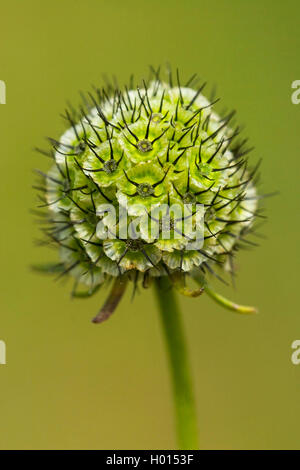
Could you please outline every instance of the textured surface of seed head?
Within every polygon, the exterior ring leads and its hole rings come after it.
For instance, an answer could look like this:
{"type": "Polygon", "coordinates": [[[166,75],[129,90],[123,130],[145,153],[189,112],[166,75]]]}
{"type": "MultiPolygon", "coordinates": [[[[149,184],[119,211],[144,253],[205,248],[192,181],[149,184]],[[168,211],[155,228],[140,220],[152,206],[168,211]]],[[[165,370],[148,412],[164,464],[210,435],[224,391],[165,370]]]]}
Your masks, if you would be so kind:
{"type": "Polygon", "coordinates": [[[86,284],[91,289],[112,278],[128,273],[152,276],[167,275],[178,270],[188,273],[195,269],[213,271],[215,265],[231,270],[233,257],[252,224],[257,213],[255,181],[257,169],[251,170],[247,160],[248,153],[238,135],[238,129],[231,126],[232,113],[220,117],[214,109],[214,104],[202,94],[201,88],[184,87],[175,81],[165,82],[154,75],[146,86],[114,91],[111,84],[106,91],[97,90],[78,111],[68,111],[65,116],[70,126],[59,139],[52,139],[53,164],[47,174],[41,176],[44,193],[41,206],[49,212],[50,225],[47,234],[49,241],[57,245],[60,252],[60,264],[63,268],[63,273],[72,275],[78,283],[86,284]],[[203,205],[203,247],[191,249],[189,244],[194,240],[197,215],[196,205],[203,205]],[[182,209],[180,215],[169,214],[166,208],[170,204],[182,209]],[[190,205],[190,211],[187,215],[183,209],[186,204],[190,205]],[[165,216],[170,222],[170,231],[166,227],[165,216]],[[130,227],[131,239],[124,236],[130,227]],[[152,208],[157,209],[157,215],[150,215],[152,208]]]}

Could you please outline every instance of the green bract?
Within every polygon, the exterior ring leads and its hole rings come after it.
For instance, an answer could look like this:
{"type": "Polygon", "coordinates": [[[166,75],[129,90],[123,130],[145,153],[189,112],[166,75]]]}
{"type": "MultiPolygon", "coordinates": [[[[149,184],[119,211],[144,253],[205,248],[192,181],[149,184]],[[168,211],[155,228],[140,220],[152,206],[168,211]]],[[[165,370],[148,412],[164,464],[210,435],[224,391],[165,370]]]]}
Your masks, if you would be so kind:
{"type": "Polygon", "coordinates": [[[155,73],[151,80],[140,88],[120,90],[109,85],[107,89],[97,90],[95,96],[89,94],[79,111],[65,112],[69,127],[58,141],[51,139],[53,164],[47,174],[42,174],[45,197],[43,204],[49,211],[47,237],[60,248],[60,262],[49,270],[71,275],[75,278],[74,295],[90,295],[102,284],[114,278],[139,282],[146,287],[152,277],[167,276],[184,292],[191,292],[184,289],[186,275],[201,278],[204,286],[206,272],[215,273],[215,266],[231,271],[234,252],[249,229],[256,214],[256,192],[253,182],[254,170],[249,170],[243,142],[237,141],[238,129],[229,127],[233,113],[220,117],[213,109],[213,104],[201,94],[203,87],[192,89],[192,79],[187,86],[181,86],[177,75],[177,84],[162,82],[155,73]],[[191,244],[196,237],[199,206],[202,211],[202,244],[193,249],[191,244]],[[88,286],[85,291],[80,290],[80,284],[88,286]],[[183,224],[189,220],[188,228],[183,224]]]}

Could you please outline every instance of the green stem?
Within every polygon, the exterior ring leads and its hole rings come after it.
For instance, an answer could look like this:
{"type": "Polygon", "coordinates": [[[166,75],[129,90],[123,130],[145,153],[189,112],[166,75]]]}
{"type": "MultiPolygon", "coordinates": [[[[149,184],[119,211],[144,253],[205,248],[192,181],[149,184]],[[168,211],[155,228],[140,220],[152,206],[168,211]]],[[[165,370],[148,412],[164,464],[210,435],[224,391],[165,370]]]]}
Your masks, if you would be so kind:
{"type": "Polygon", "coordinates": [[[160,311],[163,330],[167,347],[172,378],[174,397],[175,401],[176,423],[178,443],[180,449],[187,449],[191,450],[198,449],[197,426],[196,410],[187,352],[180,313],[170,282],[167,277],[157,278],[155,285],[156,295],[160,311]]]}
{"type": "Polygon", "coordinates": [[[258,312],[256,308],[251,306],[240,305],[233,302],[221,295],[215,292],[206,284],[204,288],[205,292],[214,300],[219,304],[224,307],[235,312],[243,314],[254,314],[258,312]]]}

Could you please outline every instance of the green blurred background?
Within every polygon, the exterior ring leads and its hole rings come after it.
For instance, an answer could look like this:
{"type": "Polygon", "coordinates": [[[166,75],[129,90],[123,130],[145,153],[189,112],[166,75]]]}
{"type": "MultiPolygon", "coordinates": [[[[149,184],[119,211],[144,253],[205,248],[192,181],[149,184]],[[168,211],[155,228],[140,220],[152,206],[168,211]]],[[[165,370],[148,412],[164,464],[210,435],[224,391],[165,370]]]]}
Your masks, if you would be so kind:
{"type": "Polygon", "coordinates": [[[239,118],[256,149],[252,154],[253,162],[262,157],[263,191],[280,190],[280,196],[266,200],[269,220],[262,231],[267,237],[257,250],[239,253],[238,261],[239,271],[236,291],[217,282],[215,288],[237,301],[259,306],[260,314],[255,317],[242,317],[222,309],[206,297],[180,300],[189,346],[196,389],[201,447],[208,449],[299,448],[300,402],[300,367],[291,363],[291,342],[300,338],[300,318],[298,304],[299,219],[298,212],[300,151],[299,146],[300,107],[291,103],[291,82],[300,78],[300,5],[298,1],[221,1],[178,0],[150,1],[53,0],[49,2],[12,0],[1,5],[0,54],[0,77],[7,85],[7,105],[0,105],[1,159],[1,262],[1,305],[0,338],[7,344],[7,365],[0,365],[0,448],[5,449],[166,449],[175,447],[170,384],[158,314],[152,293],[147,291],[131,302],[129,293],[113,317],[103,325],[95,326],[89,321],[102,303],[105,291],[90,300],[69,300],[70,284],[59,284],[30,272],[30,263],[53,258],[53,251],[35,247],[33,241],[40,235],[29,209],[36,206],[32,168],[48,169],[48,161],[31,150],[35,146],[44,146],[44,136],[58,137],[64,128],[60,116],[68,99],[76,105],[79,101],[78,91],[101,82],[102,73],[115,74],[123,83],[133,71],[140,79],[148,70],[148,65],[170,62],[187,79],[194,71],[217,87],[223,105],[237,109],[239,118]]]}

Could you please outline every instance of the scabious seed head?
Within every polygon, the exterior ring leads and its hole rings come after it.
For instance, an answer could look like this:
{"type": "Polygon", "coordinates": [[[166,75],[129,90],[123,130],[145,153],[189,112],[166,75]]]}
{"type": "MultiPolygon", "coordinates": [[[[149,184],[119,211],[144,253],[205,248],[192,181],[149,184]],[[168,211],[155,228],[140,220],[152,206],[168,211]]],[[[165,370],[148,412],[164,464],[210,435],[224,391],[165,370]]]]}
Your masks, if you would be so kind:
{"type": "Polygon", "coordinates": [[[78,284],[86,284],[90,293],[105,282],[121,276],[146,285],[150,278],[160,276],[178,277],[181,273],[187,275],[200,271],[213,273],[215,265],[230,271],[234,252],[251,226],[256,213],[256,192],[253,181],[255,171],[249,170],[243,142],[237,141],[238,128],[232,130],[230,122],[234,113],[221,117],[213,109],[214,104],[201,93],[203,87],[182,86],[179,81],[167,83],[154,74],[148,83],[136,88],[122,90],[111,87],[97,90],[95,96],[89,94],[79,111],[66,111],[66,117],[69,127],[58,141],[51,139],[53,164],[48,173],[42,176],[45,199],[42,204],[49,209],[49,228],[46,232],[50,241],[59,245],[60,263],[56,266],[61,275],[70,274],[75,278],[75,293],[78,284]],[[199,210],[201,214],[201,245],[199,241],[199,210]]]}

